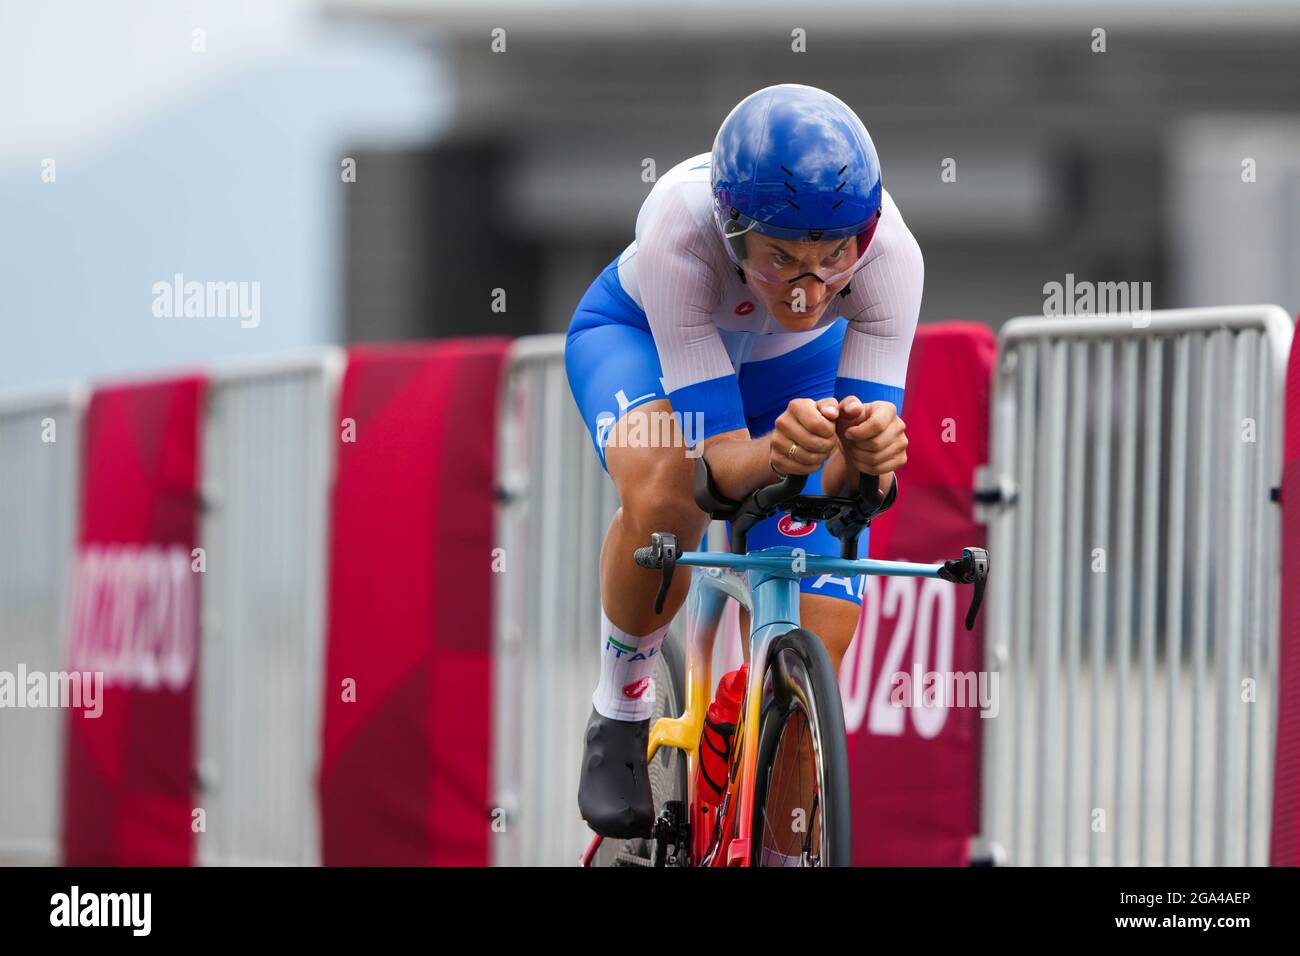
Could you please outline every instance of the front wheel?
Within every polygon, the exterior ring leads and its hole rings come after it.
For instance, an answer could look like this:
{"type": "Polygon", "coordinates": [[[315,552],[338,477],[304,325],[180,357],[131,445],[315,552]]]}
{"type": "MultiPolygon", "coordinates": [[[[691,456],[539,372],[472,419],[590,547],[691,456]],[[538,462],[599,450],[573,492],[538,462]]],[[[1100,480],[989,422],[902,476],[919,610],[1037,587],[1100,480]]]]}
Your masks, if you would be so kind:
{"type": "Polygon", "coordinates": [[[796,628],[775,639],[770,650],[764,677],[757,752],[750,866],[851,866],[851,814],[846,734],[839,688],[830,659],[820,638],[808,631],[796,628]]]}

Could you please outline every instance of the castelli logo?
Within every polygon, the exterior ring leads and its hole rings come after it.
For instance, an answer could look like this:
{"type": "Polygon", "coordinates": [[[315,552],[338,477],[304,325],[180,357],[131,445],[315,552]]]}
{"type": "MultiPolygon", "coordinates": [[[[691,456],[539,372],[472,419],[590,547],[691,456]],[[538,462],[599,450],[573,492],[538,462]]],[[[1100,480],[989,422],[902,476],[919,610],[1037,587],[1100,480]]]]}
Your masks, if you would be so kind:
{"type": "Polygon", "coordinates": [[[650,682],[650,678],[646,677],[623,687],[623,695],[629,699],[639,699],[645,692],[649,686],[650,682]]]}
{"type": "Polygon", "coordinates": [[[786,513],[778,522],[777,527],[782,534],[789,537],[802,537],[812,533],[816,528],[816,522],[805,523],[786,513]]]}
{"type": "Polygon", "coordinates": [[[747,315],[753,312],[755,308],[755,304],[751,301],[746,300],[737,305],[734,311],[736,315],[747,315]]]}

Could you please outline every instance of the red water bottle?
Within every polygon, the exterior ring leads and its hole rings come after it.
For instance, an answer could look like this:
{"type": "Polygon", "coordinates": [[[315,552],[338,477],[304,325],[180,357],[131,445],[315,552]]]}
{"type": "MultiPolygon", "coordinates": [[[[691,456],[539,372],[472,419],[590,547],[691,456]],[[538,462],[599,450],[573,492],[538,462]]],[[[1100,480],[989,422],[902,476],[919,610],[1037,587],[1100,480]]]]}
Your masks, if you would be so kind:
{"type": "Polygon", "coordinates": [[[716,808],[721,802],[726,783],[734,735],[747,680],[747,664],[727,674],[719,682],[716,699],[709,706],[700,743],[696,790],[701,807],[705,809],[716,808]]]}

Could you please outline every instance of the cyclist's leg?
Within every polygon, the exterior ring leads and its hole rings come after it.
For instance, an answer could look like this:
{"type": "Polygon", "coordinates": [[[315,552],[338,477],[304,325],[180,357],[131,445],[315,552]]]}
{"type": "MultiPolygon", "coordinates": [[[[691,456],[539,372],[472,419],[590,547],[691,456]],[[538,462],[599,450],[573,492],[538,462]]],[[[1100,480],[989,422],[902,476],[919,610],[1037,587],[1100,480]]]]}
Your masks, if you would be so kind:
{"type": "MultiPolygon", "coordinates": [[[[605,462],[618,490],[620,506],[611,520],[601,551],[601,671],[586,732],[585,767],[579,789],[579,807],[592,829],[611,837],[644,836],[653,822],[654,810],[645,762],[653,697],[645,692],[653,675],[658,653],[668,635],[670,622],[688,593],[690,573],[677,573],[660,615],[655,613],[654,604],[661,580],[659,573],[639,568],[631,558],[636,548],[647,545],[653,532],[673,532],[685,548],[694,549],[706,530],[708,518],[694,504],[691,492],[691,467],[678,438],[668,447],[606,446],[605,462]]],[[[627,411],[617,427],[667,415],[670,410],[667,400],[657,400],[627,411]]]]}
{"type": "MultiPolygon", "coordinates": [[[[661,613],[653,611],[661,575],[637,566],[631,558],[635,549],[649,544],[653,532],[672,532],[684,549],[694,549],[707,529],[708,517],[694,504],[692,492],[693,460],[660,382],[661,368],[650,332],[625,324],[608,323],[571,332],[566,353],[570,383],[597,452],[615,484],[620,504],[607,529],[600,560],[601,596],[605,630],[613,630],[617,640],[612,646],[604,633],[607,662],[626,663],[629,657],[619,647],[644,647],[646,637],[662,637],[689,589],[690,574],[677,575],[661,613]]],[[[638,718],[641,699],[609,699],[598,693],[596,705],[608,717],[638,718]]],[[[647,652],[644,671],[653,669],[647,652]]],[[[628,673],[618,665],[619,676],[628,673]]],[[[623,685],[605,691],[622,691],[623,685]]]]}
{"type": "Polygon", "coordinates": [[[818,635],[825,645],[837,676],[842,662],[855,633],[860,615],[860,605],[840,598],[801,593],[801,621],[804,628],[818,635]]]}
{"type": "MultiPolygon", "coordinates": [[[[694,506],[690,483],[693,465],[662,389],[657,351],[649,331],[635,323],[594,319],[580,307],[567,340],[566,357],[570,385],[600,458],[616,484],[621,504],[607,531],[601,555],[601,677],[593,697],[593,711],[587,727],[579,799],[580,811],[594,830],[609,837],[648,835],[654,812],[644,763],[652,702],[645,692],[670,621],[689,590],[689,574],[678,575],[662,613],[652,610],[660,575],[637,567],[631,558],[635,549],[649,543],[652,531],[675,532],[685,547],[694,548],[709,520],[694,506]]],[[[614,310],[626,307],[615,289],[600,289],[600,279],[583,302],[614,310]]]]}
{"type": "Polygon", "coordinates": [[[611,520],[601,552],[601,598],[614,624],[631,633],[644,633],[669,624],[686,596],[691,575],[676,575],[661,613],[655,614],[654,602],[661,580],[660,573],[639,568],[632,560],[634,549],[648,545],[653,532],[672,532],[684,550],[694,549],[706,531],[709,518],[694,504],[692,488],[694,462],[686,455],[682,436],[666,399],[648,403],[628,411],[617,427],[637,427],[638,421],[664,421],[673,432],[669,447],[606,447],[606,467],[618,490],[620,507],[611,520]]]}
{"type": "Polygon", "coordinates": [[[620,504],[607,532],[601,555],[601,601],[612,613],[613,624],[628,632],[645,633],[670,622],[688,590],[689,575],[679,575],[659,615],[652,610],[660,579],[658,573],[637,567],[631,557],[635,549],[649,544],[652,532],[664,531],[676,534],[683,549],[697,546],[709,519],[694,505],[692,492],[693,462],[661,382],[662,370],[647,318],[620,285],[616,262],[605,269],[585,295],[570,326],[565,350],[569,383],[600,460],[617,488],[620,504]]]}

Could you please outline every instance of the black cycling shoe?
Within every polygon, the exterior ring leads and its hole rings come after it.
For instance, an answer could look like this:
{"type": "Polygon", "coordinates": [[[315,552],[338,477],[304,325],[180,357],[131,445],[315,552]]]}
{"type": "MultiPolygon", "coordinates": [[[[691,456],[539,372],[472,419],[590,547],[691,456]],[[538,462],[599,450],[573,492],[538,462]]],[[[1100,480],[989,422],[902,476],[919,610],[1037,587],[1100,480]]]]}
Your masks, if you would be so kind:
{"type": "Polygon", "coordinates": [[[606,718],[593,709],[585,733],[585,745],[578,795],[580,814],[593,831],[604,837],[626,839],[651,836],[654,812],[646,759],[650,719],[625,721],[606,718]]]}

